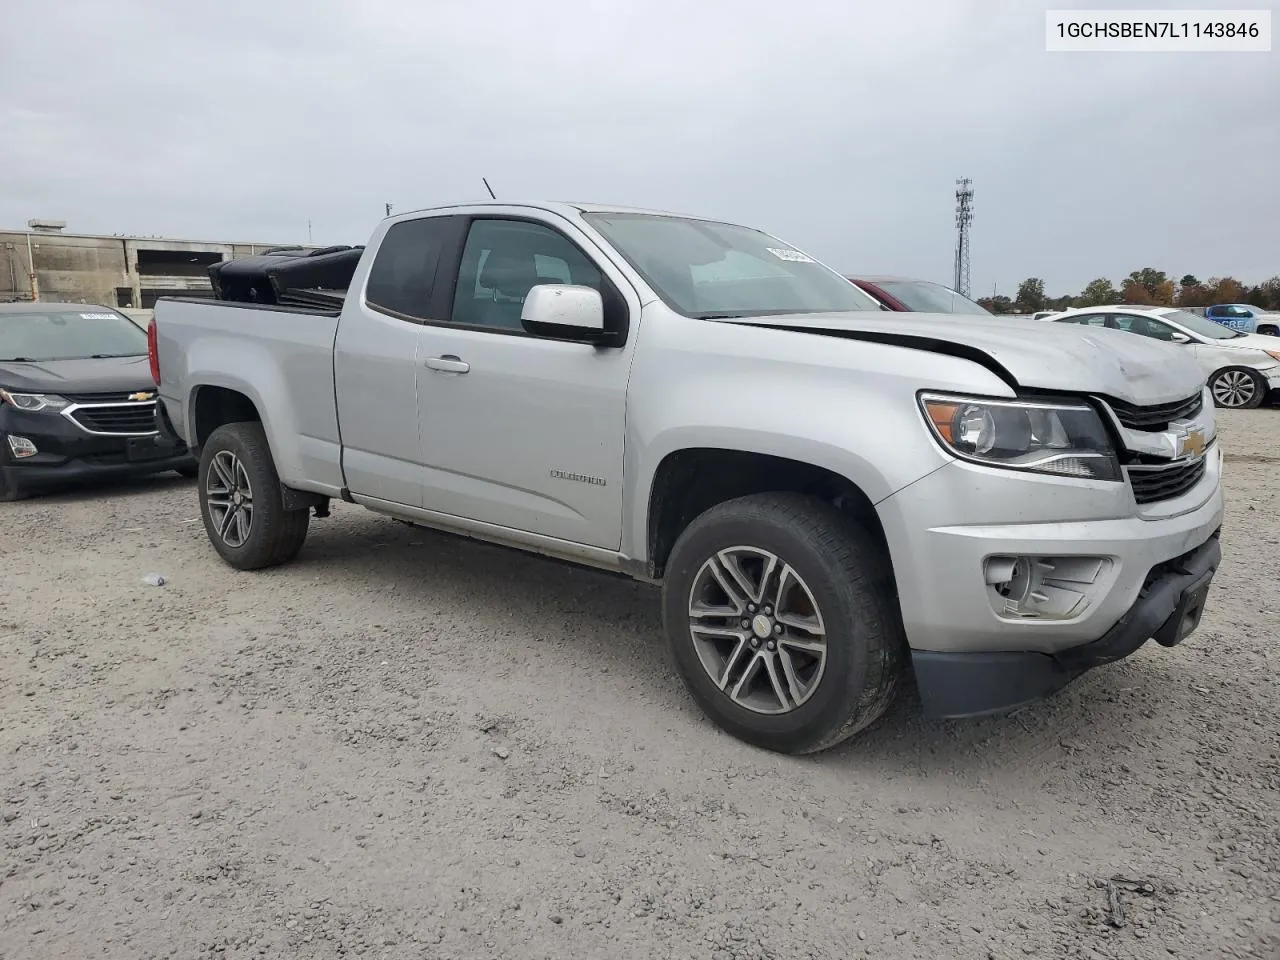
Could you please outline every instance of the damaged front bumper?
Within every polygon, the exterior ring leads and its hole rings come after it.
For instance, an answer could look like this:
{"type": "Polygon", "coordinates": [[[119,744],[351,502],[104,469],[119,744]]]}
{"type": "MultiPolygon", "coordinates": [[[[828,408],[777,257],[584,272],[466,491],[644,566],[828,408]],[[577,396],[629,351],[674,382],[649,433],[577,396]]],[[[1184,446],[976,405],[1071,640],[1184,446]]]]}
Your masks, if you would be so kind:
{"type": "Polygon", "coordinates": [[[1140,592],[1130,609],[1098,640],[1055,651],[941,652],[918,650],[912,652],[915,675],[926,715],[933,718],[963,718],[1006,712],[1052,695],[1092,668],[1128,657],[1152,638],[1165,647],[1176,645],[1198,627],[1213,577],[1221,561],[1220,532],[1216,530],[1206,542],[1183,555],[1155,566],[1148,574],[1140,592]]]}

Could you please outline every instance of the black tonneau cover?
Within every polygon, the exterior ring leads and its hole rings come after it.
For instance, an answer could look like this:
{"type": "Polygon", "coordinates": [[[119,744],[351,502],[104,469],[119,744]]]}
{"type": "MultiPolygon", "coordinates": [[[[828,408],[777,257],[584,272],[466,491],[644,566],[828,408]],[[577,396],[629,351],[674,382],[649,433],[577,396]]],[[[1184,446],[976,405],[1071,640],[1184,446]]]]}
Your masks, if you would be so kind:
{"type": "Polygon", "coordinates": [[[335,246],[314,250],[281,248],[259,255],[211,264],[208,271],[215,298],[219,300],[249,303],[330,308],[341,305],[363,250],[364,246],[335,246]]]}

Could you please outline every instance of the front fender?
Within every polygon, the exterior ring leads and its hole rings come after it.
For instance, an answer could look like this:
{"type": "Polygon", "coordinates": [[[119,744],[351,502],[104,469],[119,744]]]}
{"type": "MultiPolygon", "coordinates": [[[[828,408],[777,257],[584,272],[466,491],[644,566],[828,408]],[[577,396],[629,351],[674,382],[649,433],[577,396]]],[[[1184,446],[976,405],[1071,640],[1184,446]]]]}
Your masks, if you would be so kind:
{"type": "Polygon", "coordinates": [[[659,466],[670,453],[689,448],[723,449],[781,457],[824,468],[854,483],[875,504],[952,460],[931,436],[918,406],[917,392],[923,388],[1000,396],[1012,393],[994,374],[970,361],[903,347],[682,320],[681,340],[668,348],[664,317],[647,329],[633,369],[629,393],[625,475],[629,478],[624,499],[624,555],[647,562],[650,496],[659,466]],[[694,338],[709,340],[707,349],[691,350],[694,338]]]}

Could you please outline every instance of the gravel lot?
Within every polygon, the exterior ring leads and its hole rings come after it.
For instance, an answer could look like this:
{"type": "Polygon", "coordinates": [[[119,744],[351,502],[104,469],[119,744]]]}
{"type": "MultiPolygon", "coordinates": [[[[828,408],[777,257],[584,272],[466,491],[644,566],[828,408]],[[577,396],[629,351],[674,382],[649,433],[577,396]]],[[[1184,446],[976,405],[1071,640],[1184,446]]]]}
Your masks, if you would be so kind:
{"type": "Polygon", "coordinates": [[[720,733],[694,709],[666,662],[655,592],[642,585],[424,531],[336,503],[292,567],[240,575],[218,562],[197,521],[193,485],[175,477],[0,506],[0,685],[0,959],[93,957],[696,958],[1280,957],[1280,595],[1274,571],[1280,551],[1280,410],[1222,415],[1228,460],[1225,559],[1201,630],[1173,651],[1149,645],[1128,661],[1091,673],[1051,702],[996,721],[923,723],[911,698],[854,742],[808,760],[760,753],[720,733]],[[153,571],[169,580],[160,588],[142,582],[153,571]],[[1113,927],[1113,897],[1125,919],[1113,927]]]}

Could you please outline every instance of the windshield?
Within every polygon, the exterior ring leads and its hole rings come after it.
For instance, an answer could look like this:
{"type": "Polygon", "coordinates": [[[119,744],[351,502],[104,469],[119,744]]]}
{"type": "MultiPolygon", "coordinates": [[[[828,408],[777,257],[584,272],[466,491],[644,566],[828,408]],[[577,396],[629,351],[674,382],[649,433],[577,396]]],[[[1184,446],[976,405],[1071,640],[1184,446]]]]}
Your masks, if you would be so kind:
{"type": "Polygon", "coordinates": [[[846,311],[879,311],[879,304],[847,279],[772,236],[756,230],[728,224],[653,214],[589,213],[583,215],[649,283],[668,306],[689,317],[710,318],[846,311]]]}
{"type": "Polygon", "coordinates": [[[875,285],[899,300],[914,312],[991,315],[988,311],[975,302],[940,284],[928,281],[912,280],[874,280],[875,285]]]}
{"type": "Polygon", "coordinates": [[[1184,327],[1194,333],[1212,339],[1228,339],[1237,338],[1245,335],[1213,320],[1189,312],[1174,309],[1162,311],[1160,315],[1167,319],[1184,327]]]}
{"type": "Polygon", "coordinates": [[[0,360],[37,362],[98,357],[124,357],[141,356],[147,353],[146,335],[137,325],[121,314],[97,306],[85,306],[81,308],[65,308],[43,311],[26,311],[15,313],[0,313],[0,360]]]}

